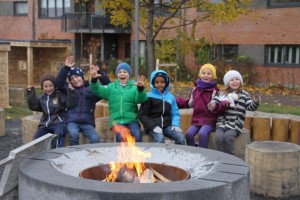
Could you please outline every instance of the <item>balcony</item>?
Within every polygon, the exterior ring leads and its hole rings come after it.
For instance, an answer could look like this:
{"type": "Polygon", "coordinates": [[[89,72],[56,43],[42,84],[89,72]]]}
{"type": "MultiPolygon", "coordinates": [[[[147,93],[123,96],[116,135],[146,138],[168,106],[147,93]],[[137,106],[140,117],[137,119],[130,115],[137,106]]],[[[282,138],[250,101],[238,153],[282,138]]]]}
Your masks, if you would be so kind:
{"type": "Polygon", "coordinates": [[[104,16],[100,15],[96,15],[93,13],[67,13],[62,16],[61,26],[62,24],[62,31],[66,32],[79,33],[100,33],[121,34],[131,34],[132,30],[131,25],[125,28],[121,26],[115,26],[111,24],[110,23],[110,16],[111,15],[107,14],[104,16]]]}

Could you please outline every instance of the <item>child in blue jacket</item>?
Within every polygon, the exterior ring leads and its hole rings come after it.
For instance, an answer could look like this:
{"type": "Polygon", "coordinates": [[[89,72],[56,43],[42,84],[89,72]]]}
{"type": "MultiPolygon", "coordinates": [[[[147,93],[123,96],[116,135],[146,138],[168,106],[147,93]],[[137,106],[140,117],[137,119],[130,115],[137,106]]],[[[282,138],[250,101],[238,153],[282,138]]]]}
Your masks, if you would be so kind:
{"type": "MultiPolygon", "coordinates": [[[[90,91],[89,81],[84,81],[84,74],[81,68],[77,67],[74,67],[74,56],[70,56],[66,59],[65,66],[61,68],[56,78],[56,82],[58,89],[67,95],[68,108],[67,113],[67,120],[66,120],[69,139],[70,145],[79,145],[79,135],[81,131],[88,139],[90,143],[98,143],[100,140],[99,136],[95,129],[95,120],[94,116],[95,104],[102,99],[90,91]],[[65,80],[67,79],[69,80],[70,84],[65,80]]],[[[110,81],[108,77],[101,70],[101,76],[99,79],[103,85],[107,85],[110,81]]]]}
{"type": "Polygon", "coordinates": [[[185,144],[185,139],[180,128],[180,116],[176,101],[174,96],[169,92],[170,88],[170,79],[168,75],[165,71],[161,70],[156,70],[151,73],[150,80],[151,91],[147,94],[148,98],[147,101],[142,104],[139,110],[139,119],[143,125],[146,133],[149,133],[152,137],[154,142],[160,143],[164,143],[164,136],[165,136],[175,141],[175,144],[185,144]]]}

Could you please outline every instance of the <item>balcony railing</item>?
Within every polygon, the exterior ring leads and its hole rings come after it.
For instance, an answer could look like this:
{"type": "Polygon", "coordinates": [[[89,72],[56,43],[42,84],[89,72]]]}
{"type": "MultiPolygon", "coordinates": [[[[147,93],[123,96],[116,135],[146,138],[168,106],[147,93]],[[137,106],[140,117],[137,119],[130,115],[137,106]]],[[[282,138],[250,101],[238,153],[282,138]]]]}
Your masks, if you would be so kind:
{"type": "Polygon", "coordinates": [[[96,15],[93,13],[89,13],[85,12],[87,13],[67,13],[62,16],[62,31],[66,32],[81,33],[125,33],[129,34],[132,32],[131,25],[125,28],[121,26],[115,26],[111,24],[110,23],[110,16],[109,14],[103,15],[105,16],[100,15],[96,15]]]}

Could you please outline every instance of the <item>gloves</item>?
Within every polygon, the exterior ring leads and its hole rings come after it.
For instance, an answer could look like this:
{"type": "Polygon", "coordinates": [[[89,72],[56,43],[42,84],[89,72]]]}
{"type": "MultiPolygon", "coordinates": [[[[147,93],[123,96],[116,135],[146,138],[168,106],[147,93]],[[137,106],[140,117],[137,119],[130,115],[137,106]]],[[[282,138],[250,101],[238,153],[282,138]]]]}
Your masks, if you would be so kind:
{"type": "Polygon", "coordinates": [[[157,126],[153,129],[153,133],[154,132],[161,134],[163,133],[162,128],[161,128],[158,126],[157,126]]]}
{"type": "Polygon", "coordinates": [[[171,130],[172,130],[176,132],[182,132],[181,128],[180,128],[176,126],[172,126],[171,130]]]}

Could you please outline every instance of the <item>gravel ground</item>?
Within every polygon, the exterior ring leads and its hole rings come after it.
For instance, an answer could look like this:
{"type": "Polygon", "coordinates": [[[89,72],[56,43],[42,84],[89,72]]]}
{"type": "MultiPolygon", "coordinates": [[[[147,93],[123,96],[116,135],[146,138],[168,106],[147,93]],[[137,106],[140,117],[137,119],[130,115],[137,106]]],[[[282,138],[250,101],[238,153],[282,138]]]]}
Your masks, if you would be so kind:
{"type": "MultiPolygon", "coordinates": [[[[5,126],[6,130],[6,135],[1,137],[0,138],[0,161],[8,156],[10,151],[22,145],[22,121],[20,120],[6,120],[5,126]]],[[[271,198],[265,197],[251,193],[250,196],[250,200],[300,200],[300,196],[293,197],[287,198],[271,198]]],[[[18,199],[17,194],[13,194],[9,199],[17,200],[18,199]]],[[[0,176],[1,178],[4,169],[3,167],[0,167],[0,176]]]]}

